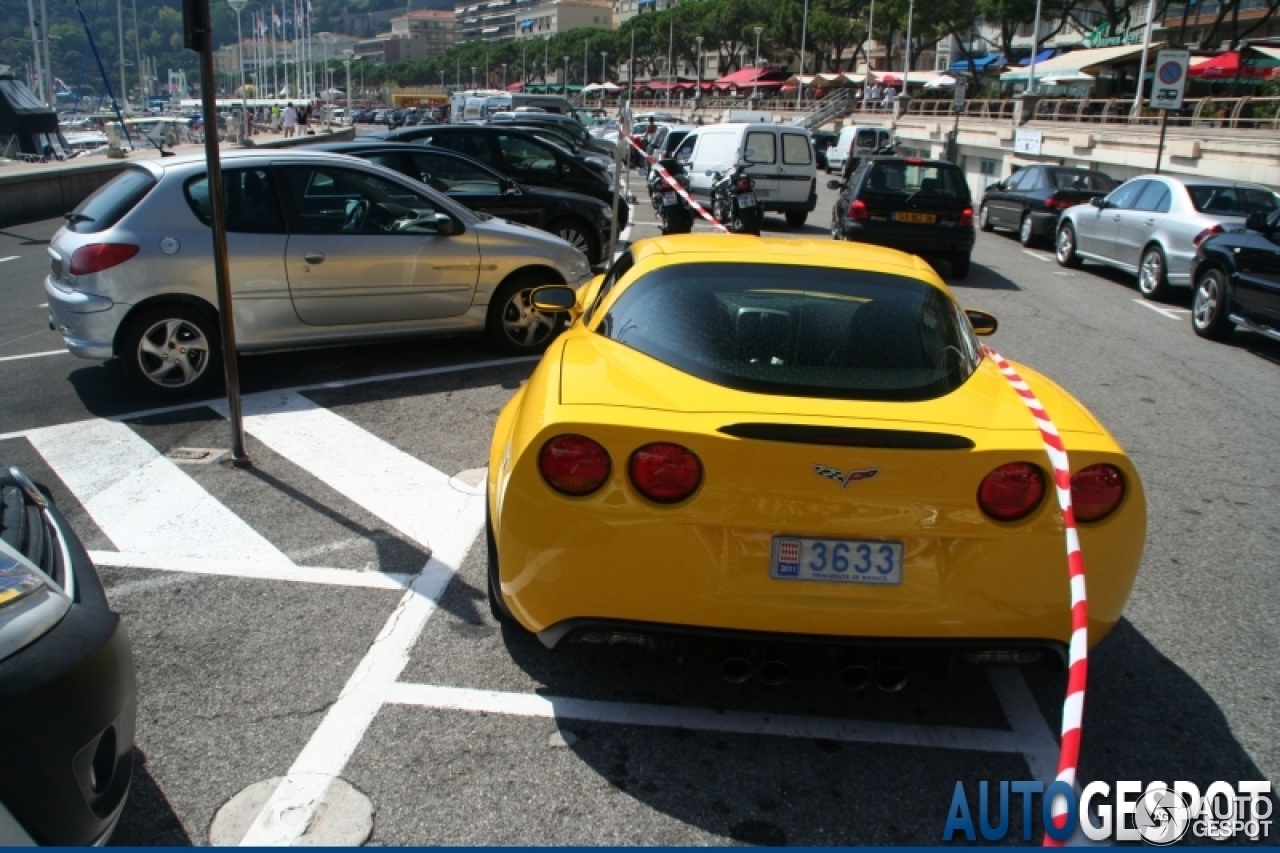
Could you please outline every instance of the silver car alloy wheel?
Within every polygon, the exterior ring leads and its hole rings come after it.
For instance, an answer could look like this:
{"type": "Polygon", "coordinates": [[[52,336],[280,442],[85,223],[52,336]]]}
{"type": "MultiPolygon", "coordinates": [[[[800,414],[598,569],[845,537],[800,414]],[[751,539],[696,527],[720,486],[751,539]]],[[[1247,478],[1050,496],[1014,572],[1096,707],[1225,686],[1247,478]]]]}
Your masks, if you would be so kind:
{"type": "Polygon", "coordinates": [[[179,388],[189,386],[201,377],[209,363],[209,342],[201,329],[183,319],[167,319],[155,323],[144,332],[140,339],[136,357],[143,373],[150,381],[162,387],[179,388]]]}
{"type": "Polygon", "coordinates": [[[980,206],[979,215],[979,225],[982,230],[990,230],[991,226],[989,216],[989,208],[984,204],[980,206]]]}
{"type": "Polygon", "coordinates": [[[1214,323],[1223,301],[1222,284],[1217,275],[1210,272],[1203,276],[1196,291],[1193,304],[1193,322],[1197,328],[1203,330],[1207,329],[1214,323]]]}
{"type": "Polygon", "coordinates": [[[1074,253],[1074,237],[1073,232],[1070,227],[1065,226],[1059,229],[1056,244],[1057,259],[1064,264],[1069,261],[1074,253]]]}
{"type": "Polygon", "coordinates": [[[521,347],[533,349],[552,336],[556,327],[556,315],[545,313],[533,307],[531,297],[534,287],[529,287],[516,290],[501,311],[504,332],[508,339],[521,347]]]}
{"type": "Polygon", "coordinates": [[[1020,227],[1020,240],[1023,245],[1029,245],[1032,241],[1034,237],[1033,228],[1033,224],[1030,214],[1023,216],[1020,227]]]}
{"type": "Polygon", "coordinates": [[[1163,272],[1163,260],[1159,250],[1151,249],[1144,252],[1139,273],[1139,288],[1143,294],[1150,295],[1160,289],[1163,272]]]}

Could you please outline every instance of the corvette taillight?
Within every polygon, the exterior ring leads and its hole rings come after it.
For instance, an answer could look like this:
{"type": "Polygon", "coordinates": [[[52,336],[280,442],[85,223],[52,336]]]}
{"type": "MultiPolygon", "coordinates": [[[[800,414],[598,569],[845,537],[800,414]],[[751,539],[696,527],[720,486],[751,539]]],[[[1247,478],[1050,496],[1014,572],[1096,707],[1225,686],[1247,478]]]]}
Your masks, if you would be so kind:
{"type": "Polygon", "coordinates": [[[850,203],[847,213],[848,218],[852,220],[867,220],[869,217],[869,211],[865,202],[859,199],[856,199],[850,203]]]}
{"type": "Polygon", "coordinates": [[[539,469],[546,482],[555,490],[570,496],[586,496],[599,490],[609,478],[611,470],[611,460],[606,450],[599,443],[585,436],[573,434],[565,434],[550,439],[543,446],[539,455],[539,469]]]}
{"type": "Polygon", "coordinates": [[[978,504],[985,514],[999,521],[1015,521],[1026,517],[1041,503],[1045,490],[1045,477],[1038,467],[1029,463],[1018,462],[1002,465],[991,472],[983,479],[978,491],[978,504]]]}
{"type": "Polygon", "coordinates": [[[87,245],[78,249],[73,253],[70,263],[70,274],[75,275],[85,275],[99,272],[129,260],[139,252],[139,246],[130,244],[116,244],[104,243],[87,245]]]}
{"type": "Polygon", "coordinates": [[[1109,516],[1119,505],[1125,495],[1125,483],[1122,473],[1113,466],[1105,464],[1096,464],[1082,469],[1071,478],[1071,491],[1073,508],[1076,519],[1081,522],[1092,522],[1099,521],[1109,516]]]}
{"type": "Polygon", "coordinates": [[[702,466],[700,460],[693,452],[678,444],[663,442],[644,445],[632,454],[629,464],[629,472],[632,483],[643,496],[657,503],[676,503],[689,497],[699,488],[702,478],[702,466]]]}

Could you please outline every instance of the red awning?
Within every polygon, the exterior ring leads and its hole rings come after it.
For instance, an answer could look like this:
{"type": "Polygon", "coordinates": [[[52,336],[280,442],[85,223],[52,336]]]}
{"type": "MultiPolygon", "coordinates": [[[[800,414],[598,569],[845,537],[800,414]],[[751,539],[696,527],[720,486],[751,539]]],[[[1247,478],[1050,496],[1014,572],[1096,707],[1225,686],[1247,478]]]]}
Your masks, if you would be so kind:
{"type": "Polygon", "coordinates": [[[1190,67],[1187,72],[1188,78],[1205,79],[1226,79],[1240,77],[1256,77],[1265,76],[1267,70],[1242,64],[1239,52],[1228,52],[1215,57],[1205,62],[1190,67]]]}
{"type": "Polygon", "coordinates": [[[515,82],[507,86],[507,91],[516,92],[520,92],[523,90],[524,84],[523,82],[515,82]]]}
{"type": "Polygon", "coordinates": [[[761,70],[753,68],[745,68],[722,77],[714,81],[714,87],[722,89],[735,86],[741,88],[748,87],[754,84],[761,88],[765,88],[766,83],[776,83],[780,85],[791,76],[788,72],[776,70],[761,70]]]}

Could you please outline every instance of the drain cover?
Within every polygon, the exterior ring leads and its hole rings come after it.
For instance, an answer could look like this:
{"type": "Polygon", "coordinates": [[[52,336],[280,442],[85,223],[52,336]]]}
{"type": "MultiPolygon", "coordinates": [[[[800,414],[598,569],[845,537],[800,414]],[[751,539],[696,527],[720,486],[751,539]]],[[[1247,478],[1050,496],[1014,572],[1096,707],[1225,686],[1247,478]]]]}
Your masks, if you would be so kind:
{"type": "Polygon", "coordinates": [[[208,464],[218,460],[229,451],[222,449],[180,447],[170,450],[165,456],[173,461],[191,464],[208,464]]]}
{"type": "MultiPolygon", "coordinates": [[[[368,797],[342,778],[333,778],[306,829],[294,844],[298,846],[346,847],[363,845],[370,837],[373,826],[374,809],[368,797]]],[[[254,784],[241,791],[219,809],[210,826],[209,841],[212,846],[238,846],[284,778],[275,777],[254,784]]]]}

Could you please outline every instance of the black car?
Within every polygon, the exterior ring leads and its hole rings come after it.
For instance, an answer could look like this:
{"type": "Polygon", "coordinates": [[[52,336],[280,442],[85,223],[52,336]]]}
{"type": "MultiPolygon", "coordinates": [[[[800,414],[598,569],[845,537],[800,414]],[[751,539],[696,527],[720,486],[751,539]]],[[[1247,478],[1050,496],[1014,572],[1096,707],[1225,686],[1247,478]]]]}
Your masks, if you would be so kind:
{"type": "MultiPolygon", "coordinates": [[[[615,190],[605,168],[575,156],[522,130],[495,125],[450,125],[407,128],[387,134],[385,138],[393,142],[409,142],[449,149],[468,156],[523,184],[558,188],[594,197],[612,206],[615,190]]],[[[619,227],[625,227],[628,221],[628,207],[623,202],[619,207],[619,227]]]]}
{"type": "Polygon", "coordinates": [[[610,237],[612,209],[598,199],[558,189],[523,185],[475,160],[450,150],[422,145],[359,141],[316,145],[315,149],[355,156],[418,180],[470,209],[538,228],[561,237],[584,253],[594,266],[604,262],[610,237]]]}
{"type": "Polygon", "coordinates": [[[497,112],[488,119],[488,124],[506,124],[521,127],[549,127],[571,138],[574,151],[584,149],[611,157],[615,155],[611,145],[590,135],[587,129],[573,117],[551,113],[509,112],[497,112]]]}
{"type": "Polygon", "coordinates": [[[19,470],[0,464],[0,730],[5,733],[0,781],[0,837],[6,845],[25,844],[83,846],[105,843],[123,810],[131,780],[136,712],[136,684],[130,644],[120,617],[109,608],[101,582],[85,550],[44,489],[31,482],[19,470]]]}
{"type": "Polygon", "coordinates": [[[1199,244],[1191,264],[1191,277],[1194,288],[1192,324],[1197,335],[1214,340],[1225,340],[1239,324],[1280,342],[1280,211],[1253,213],[1248,217],[1245,228],[1214,234],[1199,244]]]}
{"type": "Polygon", "coordinates": [[[817,169],[828,171],[827,149],[838,141],[839,133],[826,131],[811,131],[817,169]]]}
{"type": "Polygon", "coordinates": [[[1088,204],[1092,199],[1107,195],[1117,186],[1117,182],[1104,173],[1092,170],[1051,166],[1030,166],[1019,170],[1003,181],[992,185],[985,192],[979,211],[979,227],[984,231],[1002,228],[1016,231],[1022,244],[1029,247],[1042,238],[1055,235],[1061,211],[1079,204],[1088,204]]]}
{"type": "Polygon", "coordinates": [[[930,258],[950,261],[952,277],[966,278],[975,237],[973,208],[966,180],[958,166],[946,161],[894,156],[865,158],[846,183],[830,180],[827,188],[840,190],[832,215],[832,238],[875,244],[930,258]]]}

